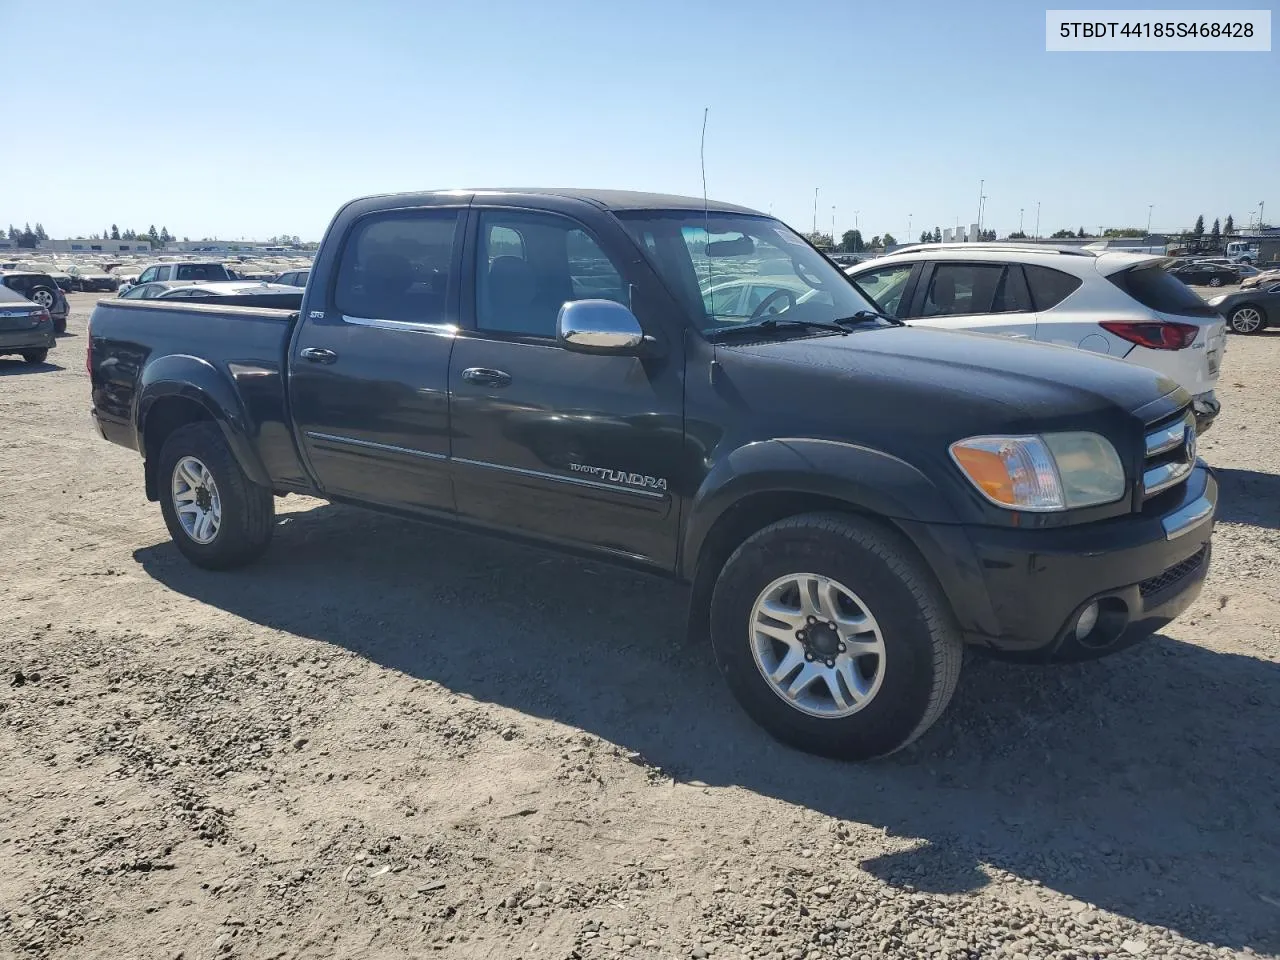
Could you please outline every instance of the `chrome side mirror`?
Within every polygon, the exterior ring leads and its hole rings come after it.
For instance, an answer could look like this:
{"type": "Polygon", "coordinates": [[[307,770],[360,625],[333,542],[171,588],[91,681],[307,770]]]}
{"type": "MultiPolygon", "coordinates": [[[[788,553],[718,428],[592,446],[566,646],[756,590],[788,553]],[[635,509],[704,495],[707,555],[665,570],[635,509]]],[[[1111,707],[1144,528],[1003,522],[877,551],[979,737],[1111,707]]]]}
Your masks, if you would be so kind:
{"type": "Polygon", "coordinates": [[[628,308],[611,300],[599,299],[589,299],[563,303],[557,317],[557,340],[567,349],[587,353],[614,354],[634,354],[639,352],[646,339],[638,319],[628,308]]]}

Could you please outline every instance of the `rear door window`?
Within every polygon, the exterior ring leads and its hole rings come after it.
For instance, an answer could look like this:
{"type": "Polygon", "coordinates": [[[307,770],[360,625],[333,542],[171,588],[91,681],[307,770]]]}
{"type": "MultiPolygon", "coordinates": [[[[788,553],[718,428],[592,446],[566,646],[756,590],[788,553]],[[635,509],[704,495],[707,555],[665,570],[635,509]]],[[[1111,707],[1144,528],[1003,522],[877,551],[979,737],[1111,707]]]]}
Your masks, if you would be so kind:
{"type": "Polygon", "coordinates": [[[334,295],[334,306],[345,315],[358,318],[437,324],[446,322],[448,298],[456,283],[455,250],[459,233],[459,212],[455,209],[427,209],[373,215],[358,221],[347,239],[340,261],[334,295]]]}
{"type": "Polygon", "coordinates": [[[1037,265],[1024,264],[1022,268],[1025,274],[1034,308],[1038,311],[1048,310],[1056,306],[1082,285],[1081,279],[1058,270],[1037,265]]]}
{"type": "Polygon", "coordinates": [[[1193,291],[1183,282],[1157,264],[1130,268],[1111,275],[1107,279],[1145,307],[1158,312],[1182,316],[1199,317],[1217,317],[1216,313],[1193,291]]]}
{"type": "Polygon", "coordinates": [[[157,273],[153,279],[160,281],[166,281],[170,279],[172,268],[168,266],[157,268],[157,273]]]}

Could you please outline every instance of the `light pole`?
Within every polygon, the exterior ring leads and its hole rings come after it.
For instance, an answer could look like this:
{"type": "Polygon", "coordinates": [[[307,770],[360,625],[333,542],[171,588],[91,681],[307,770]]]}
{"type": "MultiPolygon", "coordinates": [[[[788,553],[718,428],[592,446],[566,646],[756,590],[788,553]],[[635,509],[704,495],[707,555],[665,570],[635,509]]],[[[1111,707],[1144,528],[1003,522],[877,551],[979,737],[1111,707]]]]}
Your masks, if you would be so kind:
{"type": "Polygon", "coordinates": [[[815,236],[817,233],[816,223],[817,221],[817,212],[819,188],[815,186],[814,197],[813,230],[812,231],[815,236]]]}
{"type": "Polygon", "coordinates": [[[836,245],[836,206],[832,204],[832,229],[831,236],[833,249],[836,245]]]}
{"type": "Polygon", "coordinates": [[[1258,230],[1261,231],[1264,223],[1263,216],[1265,201],[1260,201],[1258,211],[1258,230]]]}
{"type": "Polygon", "coordinates": [[[1019,234],[1024,234],[1023,227],[1023,222],[1024,208],[1020,208],[1019,213],[1019,234]]]}
{"type": "Polygon", "coordinates": [[[1153,204],[1149,204],[1149,212],[1146,232],[1149,237],[1151,230],[1152,216],[1153,204]]]}
{"type": "Polygon", "coordinates": [[[1040,201],[1037,201],[1036,214],[1035,239],[1039,239],[1040,208],[1040,201]]]}
{"type": "Polygon", "coordinates": [[[909,213],[908,218],[908,229],[906,235],[906,240],[908,243],[911,242],[912,232],[912,224],[913,214],[909,213]]]}
{"type": "Polygon", "coordinates": [[[983,202],[985,198],[983,193],[985,180],[981,178],[980,182],[979,195],[979,203],[977,223],[978,230],[980,236],[981,232],[982,212],[983,202]]]}

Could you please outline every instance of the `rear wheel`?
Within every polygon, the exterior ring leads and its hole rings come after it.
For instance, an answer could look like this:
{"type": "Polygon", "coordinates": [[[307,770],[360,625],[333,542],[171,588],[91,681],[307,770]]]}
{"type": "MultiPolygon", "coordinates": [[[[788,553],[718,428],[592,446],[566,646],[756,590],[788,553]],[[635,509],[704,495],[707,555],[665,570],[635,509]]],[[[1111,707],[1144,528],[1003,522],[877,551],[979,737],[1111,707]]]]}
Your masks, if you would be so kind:
{"type": "Polygon", "coordinates": [[[46,287],[38,287],[31,291],[29,299],[47,309],[52,309],[56,301],[56,297],[53,291],[46,287]]]}
{"type": "Polygon", "coordinates": [[[1223,285],[1223,281],[1221,277],[1217,276],[1212,276],[1208,281],[1208,286],[1213,287],[1219,287],[1223,285]]]}
{"type": "Polygon", "coordinates": [[[931,575],[902,536],[873,522],[838,514],[809,514],[782,520],[754,534],[730,557],[719,577],[711,601],[711,631],[717,662],[743,708],[775,738],[807,752],[846,759],[862,760],[893,753],[921,735],[942,713],[956,688],[963,652],[959,632],[931,575]]]}
{"type": "Polygon", "coordinates": [[[48,352],[47,348],[38,350],[23,351],[21,355],[26,363],[34,365],[43,363],[47,360],[48,352]]]}
{"type": "Polygon", "coordinates": [[[1241,334],[1254,334],[1265,328],[1265,321],[1261,310],[1257,307],[1250,304],[1246,304],[1238,307],[1231,312],[1228,318],[1228,324],[1232,331],[1241,334]]]}
{"type": "Polygon", "coordinates": [[[183,426],[171,434],[161,449],[157,477],[163,516],[176,546],[194,564],[211,569],[226,569],[250,563],[263,553],[271,540],[274,507],[272,492],[251,482],[241,469],[216,424],[203,422],[183,426]]]}

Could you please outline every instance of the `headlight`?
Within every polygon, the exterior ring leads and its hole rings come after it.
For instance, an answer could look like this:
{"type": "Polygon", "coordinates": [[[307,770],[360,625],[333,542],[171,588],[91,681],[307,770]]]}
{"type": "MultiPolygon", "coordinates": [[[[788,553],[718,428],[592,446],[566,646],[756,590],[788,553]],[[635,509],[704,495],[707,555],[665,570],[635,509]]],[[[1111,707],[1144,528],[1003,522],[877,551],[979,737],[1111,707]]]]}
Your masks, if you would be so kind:
{"type": "Polygon", "coordinates": [[[966,476],[989,501],[1008,509],[1047,512],[1108,503],[1120,499],[1125,493],[1124,469],[1111,442],[1096,434],[1085,431],[1039,435],[974,437],[953,443],[950,448],[951,456],[966,476]]]}

